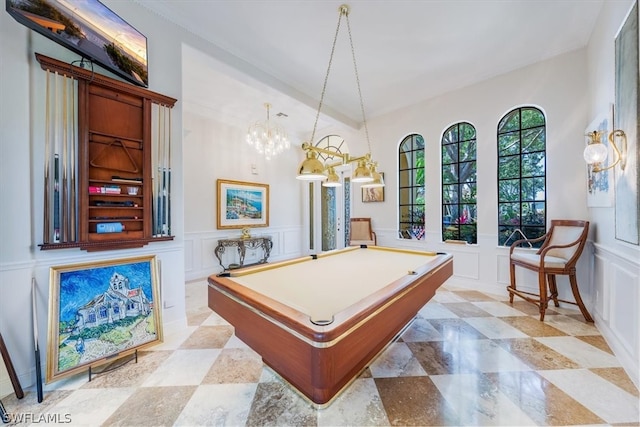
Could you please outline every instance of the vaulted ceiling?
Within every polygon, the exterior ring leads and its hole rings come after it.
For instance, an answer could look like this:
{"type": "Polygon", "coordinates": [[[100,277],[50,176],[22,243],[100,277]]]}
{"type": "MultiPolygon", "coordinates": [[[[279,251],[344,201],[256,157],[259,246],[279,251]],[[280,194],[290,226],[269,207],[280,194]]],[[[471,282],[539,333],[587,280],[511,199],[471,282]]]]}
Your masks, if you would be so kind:
{"type": "MultiPolygon", "coordinates": [[[[369,119],[566,52],[586,46],[604,0],[356,0],[349,3],[349,21],[366,115],[369,119]]],[[[245,123],[265,117],[264,102],[273,104],[272,116],[281,111],[289,116],[284,123],[296,127],[299,120],[307,131],[313,125],[328,64],[342,1],[325,0],[134,0],[140,4],[212,44],[213,48],[207,54],[187,47],[184,54],[183,97],[185,104],[200,111],[210,111],[231,122],[245,123]]],[[[347,24],[342,18],[323,107],[323,120],[336,120],[356,128],[362,121],[347,24]]]]}

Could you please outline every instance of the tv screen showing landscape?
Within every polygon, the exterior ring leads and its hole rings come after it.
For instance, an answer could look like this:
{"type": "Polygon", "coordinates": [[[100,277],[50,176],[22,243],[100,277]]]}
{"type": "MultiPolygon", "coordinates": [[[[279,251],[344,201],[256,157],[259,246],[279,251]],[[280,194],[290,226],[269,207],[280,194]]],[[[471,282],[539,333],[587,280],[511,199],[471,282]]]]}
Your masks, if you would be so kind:
{"type": "Polygon", "coordinates": [[[144,87],[148,87],[147,48],[147,38],[139,32],[98,0],[6,0],[6,10],[17,21],[67,48],[115,73],[128,81],[144,87]]]}

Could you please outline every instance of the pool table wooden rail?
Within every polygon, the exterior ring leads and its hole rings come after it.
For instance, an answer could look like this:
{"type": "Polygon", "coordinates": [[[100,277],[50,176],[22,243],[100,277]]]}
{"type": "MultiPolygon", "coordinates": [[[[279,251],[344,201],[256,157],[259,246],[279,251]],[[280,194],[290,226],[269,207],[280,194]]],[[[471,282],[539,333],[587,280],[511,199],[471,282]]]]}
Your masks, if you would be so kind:
{"type": "Polygon", "coordinates": [[[333,322],[327,325],[314,325],[307,315],[234,282],[230,277],[209,276],[208,306],[235,327],[236,336],[260,354],[264,362],[318,406],[327,404],[367,366],[396,336],[415,316],[420,309],[433,297],[437,289],[453,274],[452,255],[439,255],[437,261],[417,268],[408,274],[334,315],[333,322]]]}

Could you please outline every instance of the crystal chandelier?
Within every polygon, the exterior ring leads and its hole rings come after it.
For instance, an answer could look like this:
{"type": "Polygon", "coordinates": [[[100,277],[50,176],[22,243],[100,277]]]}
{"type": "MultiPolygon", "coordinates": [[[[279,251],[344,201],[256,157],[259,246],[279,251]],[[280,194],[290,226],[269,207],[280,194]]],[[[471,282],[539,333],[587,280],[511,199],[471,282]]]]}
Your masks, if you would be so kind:
{"type": "Polygon", "coordinates": [[[271,105],[268,103],[264,104],[267,112],[266,121],[258,121],[251,125],[248,130],[246,139],[248,144],[255,147],[257,151],[269,160],[284,151],[290,148],[290,143],[286,131],[280,125],[271,122],[269,113],[271,105]]]}

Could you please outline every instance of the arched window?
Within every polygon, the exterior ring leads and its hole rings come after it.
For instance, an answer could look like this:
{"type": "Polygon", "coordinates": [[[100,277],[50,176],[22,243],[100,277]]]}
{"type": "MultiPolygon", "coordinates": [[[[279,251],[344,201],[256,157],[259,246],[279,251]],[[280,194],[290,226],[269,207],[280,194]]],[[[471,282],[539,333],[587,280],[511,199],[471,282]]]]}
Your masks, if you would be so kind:
{"type": "Polygon", "coordinates": [[[425,174],[424,141],[423,137],[417,134],[413,134],[406,137],[399,145],[399,179],[398,184],[399,222],[398,231],[401,238],[423,239],[424,235],[425,221],[425,174]]]}
{"type": "Polygon", "coordinates": [[[450,126],[444,133],[441,144],[442,176],[442,240],[461,240],[471,244],[477,243],[477,201],[476,132],[475,127],[469,123],[461,122],[450,126]]]}
{"type": "Polygon", "coordinates": [[[540,237],[546,233],[546,121],[543,112],[534,107],[520,107],[509,112],[499,122],[497,131],[498,153],[498,244],[507,246],[523,236],[530,239],[540,237]]]}

